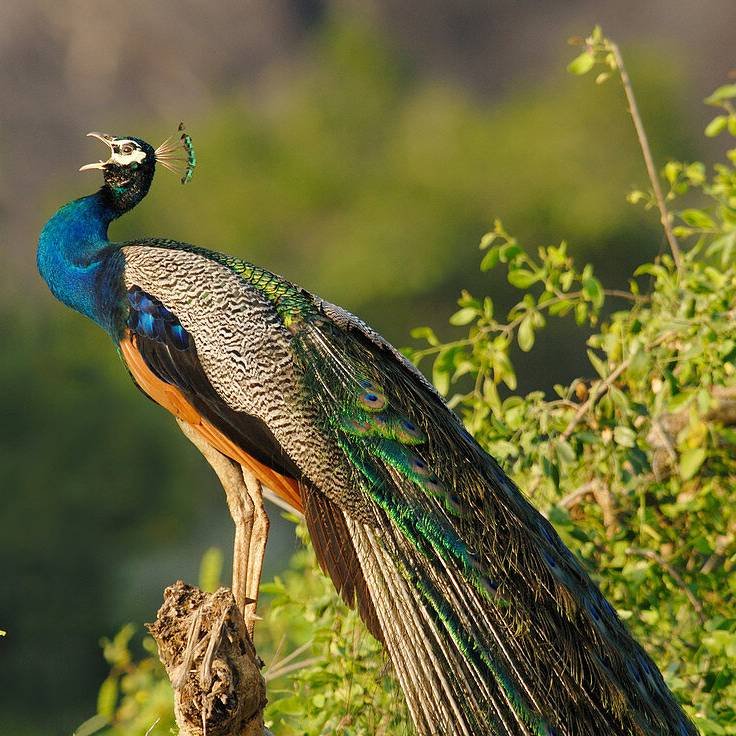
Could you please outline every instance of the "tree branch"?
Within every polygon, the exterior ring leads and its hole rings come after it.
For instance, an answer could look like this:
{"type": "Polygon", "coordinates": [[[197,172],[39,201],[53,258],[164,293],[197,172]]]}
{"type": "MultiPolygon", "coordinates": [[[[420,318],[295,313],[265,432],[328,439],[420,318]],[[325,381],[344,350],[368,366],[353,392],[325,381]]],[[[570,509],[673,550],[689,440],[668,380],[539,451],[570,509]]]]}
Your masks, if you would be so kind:
{"type": "Polygon", "coordinates": [[[673,232],[669,215],[647,137],[630,80],[619,48],[616,43],[609,40],[608,45],[617,66],[622,83],[633,122],[660,214],[660,219],[678,271],[682,268],[682,254],[677,240],[673,232]]]}
{"type": "Polygon", "coordinates": [[[270,733],[264,728],[263,711],[266,703],[265,684],[260,672],[261,662],[248,635],[242,615],[229,589],[222,588],[211,595],[179,581],[166,589],[156,622],[147,627],[157,643],[159,655],[174,689],[174,713],[181,736],[265,736],[270,733]]]}
{"type": "Polygon", "coordinates": [[[592,480],[584,484],[563,497],[558,503],[558,505],[566,509],[571,509],[579,503],[586,496],[594,492],[596,481],[592,480]]]}

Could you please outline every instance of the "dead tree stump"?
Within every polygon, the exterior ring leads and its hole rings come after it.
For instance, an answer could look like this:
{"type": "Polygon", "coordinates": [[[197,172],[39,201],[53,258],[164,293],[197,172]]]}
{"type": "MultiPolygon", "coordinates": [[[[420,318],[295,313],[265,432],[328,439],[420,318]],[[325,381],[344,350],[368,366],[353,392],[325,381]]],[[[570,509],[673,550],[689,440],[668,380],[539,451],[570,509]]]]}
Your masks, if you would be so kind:
{"type": "Polygon", "coordinates": [[[159,655],[174,689],[174,712],[181,736],[264,736],[263,710],[266,704],[265,683],[260,673],[261,662],[247,633],[243,618],[229,589],[221,588],[212,595],[179,581],[165,590],[163,604],[158,612],[156,622],[147,626],[157,643],[159,655]]]}

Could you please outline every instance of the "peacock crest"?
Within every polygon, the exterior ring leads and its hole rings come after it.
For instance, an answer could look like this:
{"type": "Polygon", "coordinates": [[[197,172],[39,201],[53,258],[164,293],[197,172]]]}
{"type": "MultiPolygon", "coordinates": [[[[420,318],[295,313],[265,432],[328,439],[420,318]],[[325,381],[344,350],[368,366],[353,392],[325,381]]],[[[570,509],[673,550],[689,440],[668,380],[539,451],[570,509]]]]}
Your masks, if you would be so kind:
{"type": "Polygon", "coordinates": [[[176,133],[171,135],[155,149],[155,156],[156,162],[161,164],[166,169],[180,176],[182,184],[190,183],[197,161],[191,137],[186,131],[184,123],[180,122],[176,133]]]}

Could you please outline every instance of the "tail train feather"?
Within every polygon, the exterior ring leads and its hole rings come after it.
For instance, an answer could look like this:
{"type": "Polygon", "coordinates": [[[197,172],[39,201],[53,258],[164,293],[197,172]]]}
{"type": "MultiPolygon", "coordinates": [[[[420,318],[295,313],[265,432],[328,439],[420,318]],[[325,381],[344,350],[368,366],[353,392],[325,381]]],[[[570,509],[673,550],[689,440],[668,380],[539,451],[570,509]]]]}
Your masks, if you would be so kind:
{"type": "MultiPolygon", "coordinates": [[[[355,591],[359,609],[369,611],[372,627],[380,630],[420,736],[501,734],[505,736],[649,736],[694,736],[697,732],[675,702],[655,665],[637,644],[582,567],[549,524],[470,435],[430,385],[389,345],[351,314],[320,301],[320,315],[292,324],[293,346],[311,404],[325,434],[333,438],[351,468],[352,488],[344,490],[326,483],[316,489],[341,513],[339,536],[350,539],[349,560],[360,567],[360,589],[355,591]]],[[[337,551],[322,539],[330,530],[317,535],[323,564],[340,582],[346,575],[337,562],[324,561],[337,551]]]]}

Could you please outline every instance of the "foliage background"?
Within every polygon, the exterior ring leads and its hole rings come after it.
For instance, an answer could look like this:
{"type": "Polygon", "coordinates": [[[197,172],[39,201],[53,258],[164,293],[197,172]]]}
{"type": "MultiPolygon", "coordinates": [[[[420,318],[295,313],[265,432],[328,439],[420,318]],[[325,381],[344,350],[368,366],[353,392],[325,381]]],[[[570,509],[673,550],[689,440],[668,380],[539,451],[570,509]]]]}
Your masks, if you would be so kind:
{"type": "MultiPolygon", "coordinates": [[[[58,205],[97,186],[74,170],[99,154],[80,134],[92,128],[164,138],[182,117],[195,137],[201,165],[190,189],[161,174],[144,206],[114,230],[115,237],[162,233],[249,257],[364,315],[395,343],[406,344],[409,327],[429,321],[442,339],[453,336],[444,323],[460,288],[494,296],[501,312],[516,300],[503,274],[479,274],[473,244],[497,213],[523,242],[556,242],[564,235],[579,261],[592,260],[608,287],[622,287],[634,266],[661,251],[664,241],[653,216],[624,202],[623,192],[647,183],[617,85],[592,89],[564,75],[565,37],[599,19],[624,46],[658,161],[710,157],[724,146],[704,146],[701,134],[709,111],[695,102],[728,71],[732,3],[714,1],[704,10],[686,2],[661,3],[546,3],[543,14],[535,3],[428,3],[420,18],[399,4],[303,2],[197,4],[69,1],[56,4],[8,2],[0,8],[0,89],[4,104],[0,130],[0,323],[7,347],[0,359],[4,403],[0,448],[4,506],[0,519],[0,627],[9,633],[0,640],[0,731],[18,734],[67,734],[95,709],[94,692],[108,670],[97,645],[100,633],[152,618],[163,585],[178,577],[195,578],[201,551],[211,544],[229,547],[229,522],[215,481],[169,420],[132,390],[104,335],[54,303],[35,275],[33,252],[39,227],[58,205]]],[[[582,333],[569,320],[551,323],[530,353],[517,356],[518,389],[523,393],[590,374],[582,333]]],[[[295,544],[287,524],[271,540],[268,576],[285,568],[295,544]]],[[[300,578],[324,598],[327,589],[305,569],[300,578]]]]}

